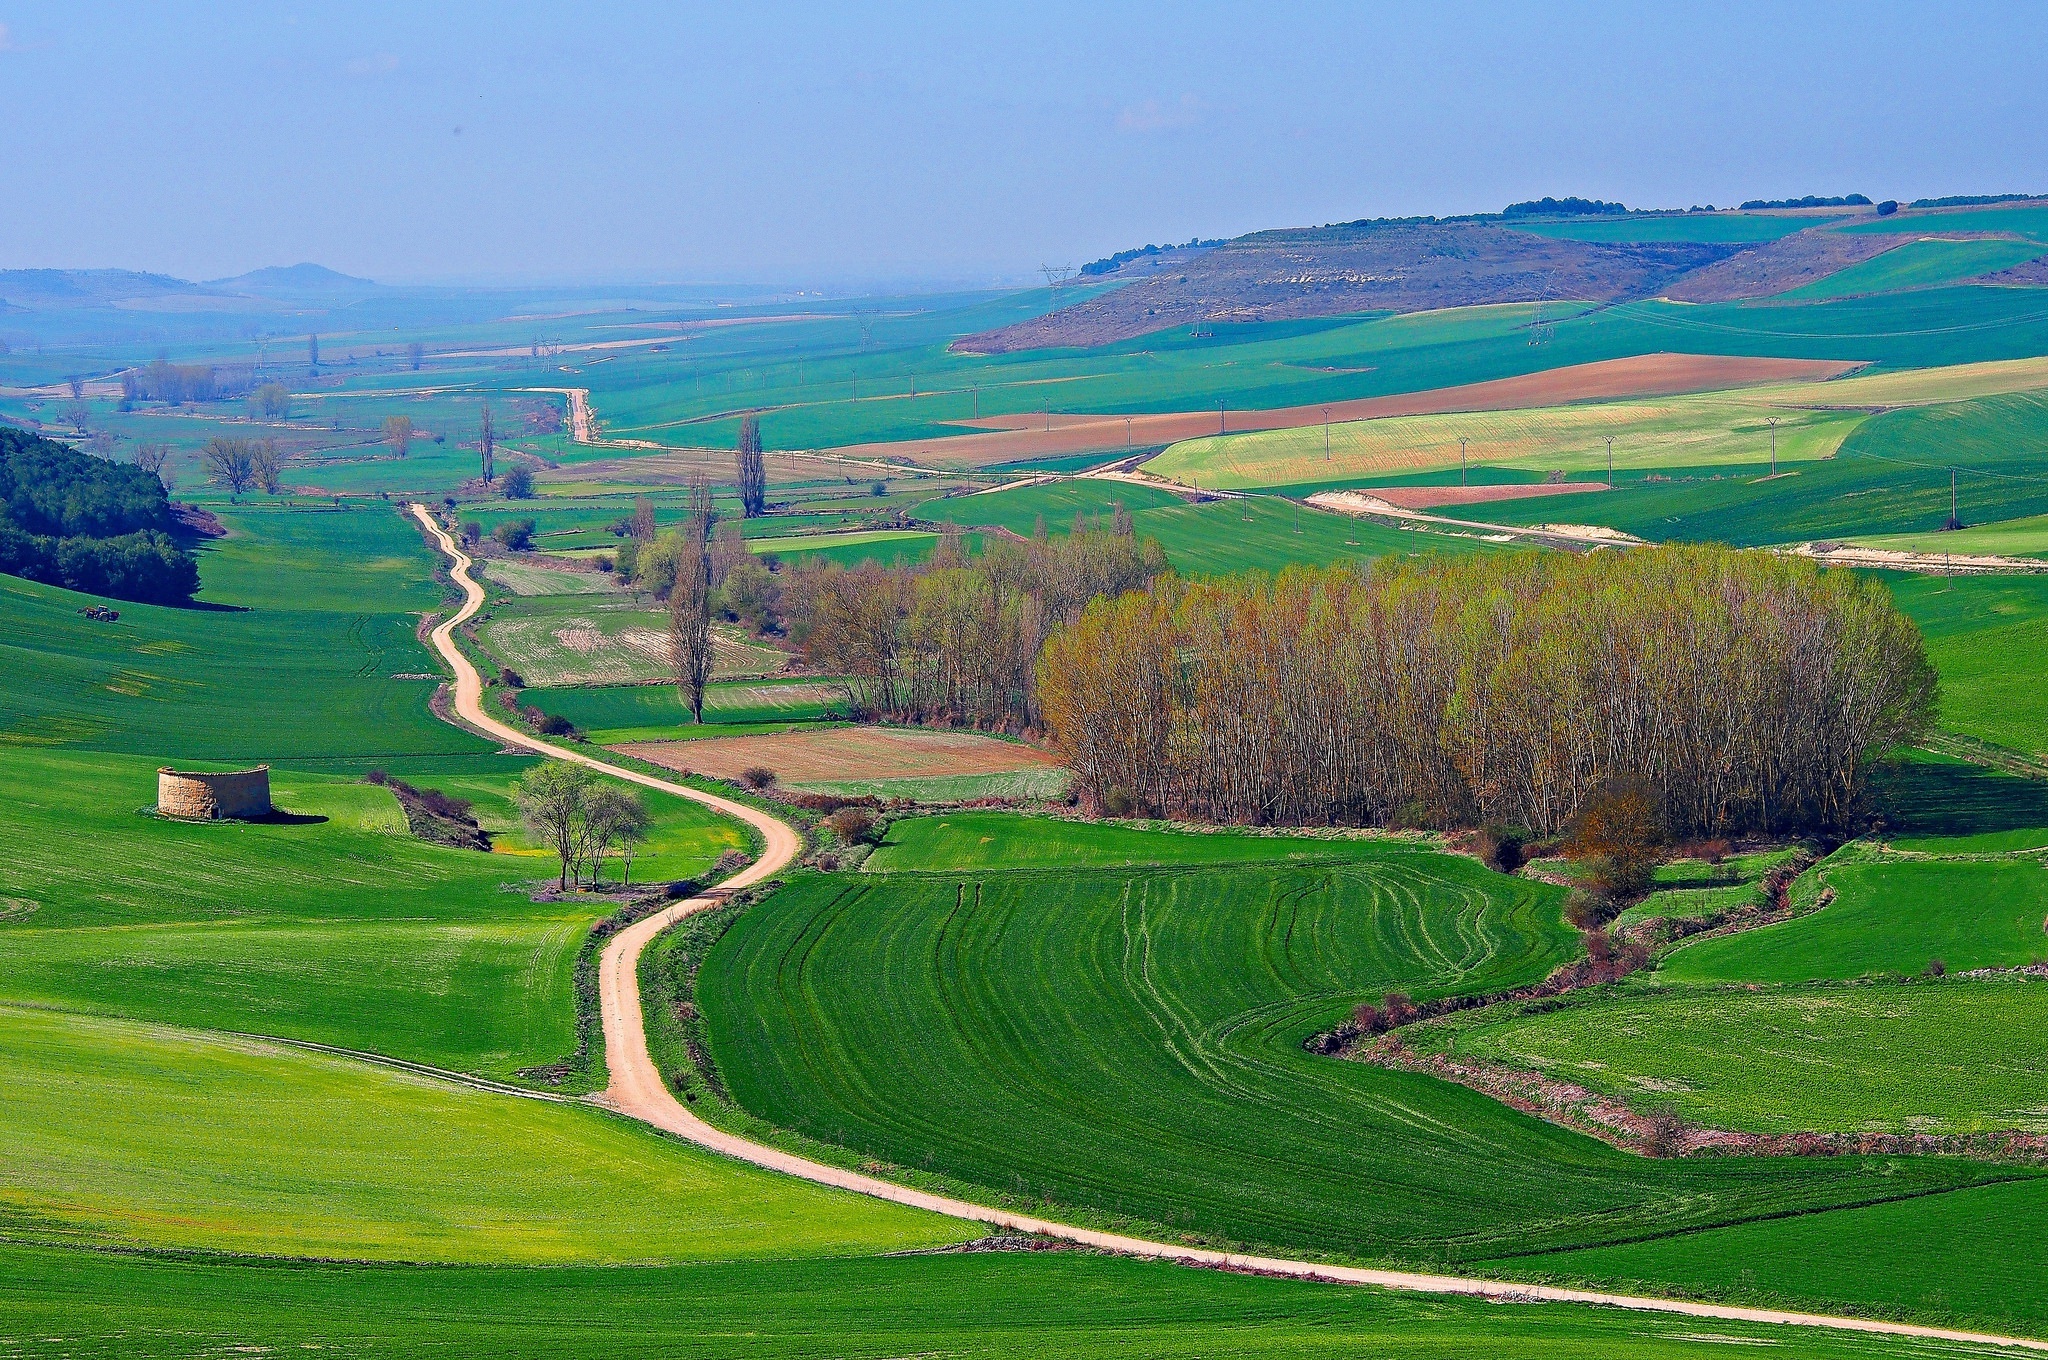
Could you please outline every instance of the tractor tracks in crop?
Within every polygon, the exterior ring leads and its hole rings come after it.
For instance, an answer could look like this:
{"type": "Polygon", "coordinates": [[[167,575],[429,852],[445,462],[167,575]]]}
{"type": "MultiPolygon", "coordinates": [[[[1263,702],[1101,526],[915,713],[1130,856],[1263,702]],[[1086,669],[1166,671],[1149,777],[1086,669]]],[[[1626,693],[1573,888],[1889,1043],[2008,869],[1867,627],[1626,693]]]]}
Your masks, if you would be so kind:
{"type": "Polygon", "coordinates": [[[430,642],[455,675],[453,717],[506,745],[574,763],[641,786],[697,802],[751,826],[763,840],[760,857],[713,895],[678,902],[615,934],[600,958],[600,1005],[610,1083],[596,1103],[727,1157],[822,1185],[1016,1233],[1031,1234],[1122,1255],[1244,1273],[1505,1301],[1577,1303],[1744,1323],[1806,1326],[1838,1331],[2048,1352],[2048,1341],[1856,1317],[1816,1314],[1545,1286],[1530,1283],[1346,1266],[1198,1248],[1065,1224],[928,1192],[813,1160],[718,1129],[695,1116],[672,1094],[647,1049],[636,964],[645,945],[675,921],[723,902],[726,893],[770,878],[794,860],[803,843],[795,828],[761,809],[631,769],[534,737],[497,719],[484,708],[482,678],[454,641],[453,632],[482,606],[485,591],[470,575],[472,560],[421,504],[409,510],[451,562],[450,576],[466,598],[461,608],[433,629],[430,642]]]}

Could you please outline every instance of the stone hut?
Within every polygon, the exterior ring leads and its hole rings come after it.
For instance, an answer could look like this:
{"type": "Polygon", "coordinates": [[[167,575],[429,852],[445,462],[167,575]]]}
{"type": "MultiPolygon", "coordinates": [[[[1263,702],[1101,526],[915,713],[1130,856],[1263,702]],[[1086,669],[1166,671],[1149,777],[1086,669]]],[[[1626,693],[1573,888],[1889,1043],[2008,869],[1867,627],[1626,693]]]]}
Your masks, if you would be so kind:
{"type": "Polygon", "coordinates": [[[198,820],[266,817],[271,811],[268,765],[242,771],[222,772],[181,772],[165,767],[159,769],[157,811],[162,816],[198,820]]]}

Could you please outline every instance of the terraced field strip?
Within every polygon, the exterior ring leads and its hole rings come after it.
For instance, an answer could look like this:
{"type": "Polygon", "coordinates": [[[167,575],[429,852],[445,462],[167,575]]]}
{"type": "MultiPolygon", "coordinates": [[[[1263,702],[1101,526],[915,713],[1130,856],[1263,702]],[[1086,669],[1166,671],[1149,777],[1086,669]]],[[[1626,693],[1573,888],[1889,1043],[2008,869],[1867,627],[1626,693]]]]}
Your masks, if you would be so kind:
{"type": "MultiPolygon", "coordinates": [[[[604,1094],[605,1104],[653,1126],[747,1163],[904,1205],[1137,1257],[1173,1260],[1225,1269],[1441,1294],[1583,1303],[1722,1320],[1811,1326],[1845,1331],[2014,1347],[2048,1353],[2048,1341],[1860,1318],[1730,1306],[1484,1279],[1341,1266],[1223,1252],[1075,1227],[924,1192],[771,1148],[714,1128],[695,1117],[672,1095],[648,1052],[639,994],[637,959],[651,938],[686,914],[705,909],[718,899],[702,897],[676,904],[615,935],[600,959],[600,1000],[611,1085],[604,1094]]],[[[509,743],[701,802],[755,826],[765,839],[761,857],[725,885],[728,890],[765,880],[793,860],[801,844],[794,830],[775,817],[743,804],[639,773],[534,738],[493,719],[482,707],[482,679],[453,641],[452,630],[481,607],[485,591],[469,577],[471,562],[421,504],[412,511],[452,562],[451,577],[466,594],[464,606],[434,630],[431,641],[456,674],[455,711],[462,719],[509,743]]]]}

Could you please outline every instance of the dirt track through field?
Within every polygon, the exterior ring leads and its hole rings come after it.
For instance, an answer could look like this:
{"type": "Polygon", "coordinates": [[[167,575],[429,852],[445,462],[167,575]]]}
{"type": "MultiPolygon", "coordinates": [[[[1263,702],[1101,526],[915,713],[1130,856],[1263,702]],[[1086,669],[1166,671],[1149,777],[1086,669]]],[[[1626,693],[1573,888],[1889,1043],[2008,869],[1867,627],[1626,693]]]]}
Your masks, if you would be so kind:
{"type": "Polygon", "coordinates": [[[481,608],[485,591],[470,578],[471,560],[420,504],[410,510],[451,561],[451,576],[466,596],[464,606],[431,632],[433,645],[455,674],[455,711],[462,724],[516,747],[571,761],[633,783],[696,801],[749,824],[764,837],[761,857],[722,887],[720,894],[679,902],[615,935],[600,959],[600,1004],[610,1084],[596,1102],[725,1156],[820,1184],[1015,1232],[1036,1234],[1122,1255],[1309,1280],[1504,1300],[1578,1303],[1737,1322],[1810,1326],[1850,1332],[2048,1351],[2048,1341],[1867,1319],[1710,1304],[1491,1280],[1331,1265],[1189,1247],[1067,1225],[933,1194],[811,1160],[716,1129],[689,1112],[668,1090],[647,1049],[637,976],[638,956],[653,937],[682,917],[717,904],[725,891],[763,881],[791,863],[802,845],[795,830],[774,816],[747,805],[640,773],[528,735],[492,717],[483,706],[481,677],[453,641],[453,631],[481,608]]]}
{"type": "Polygon", "coordinates": [[[843,446],[827,452],[851,458],[910,457],[933,465],[971,467],[1028,459],[1149,447],[1226,432],[1289,429],[1383,417],[1541,408],[1587,401],[1679,395],[1775,383],[1829,381],[1864,365],[1854,362],[1660,353],[1567,366],[1514,377],[1388,396],[1265,410],[1169,412],[1128,416],[1016,414],[965,422],[986,432],[931,439],[843,446]]]}

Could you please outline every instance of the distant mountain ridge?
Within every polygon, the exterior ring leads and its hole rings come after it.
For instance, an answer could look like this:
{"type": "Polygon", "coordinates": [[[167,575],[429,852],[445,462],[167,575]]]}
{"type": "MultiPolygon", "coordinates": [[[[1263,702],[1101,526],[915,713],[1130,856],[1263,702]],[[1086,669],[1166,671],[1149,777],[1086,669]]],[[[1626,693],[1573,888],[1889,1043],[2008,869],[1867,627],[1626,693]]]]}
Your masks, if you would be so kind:
{"type": "Polygon", "coordinates": [[[314,294],[341,292],[362,292],[380,289],[384,286],[368,279],[347,275],[314,263],[304,262],[293,265],[265,267],[236,276],[208,281],[206,287],[238,292],[314,294]]]}
{"type": "Polygon", "coordinates": [[[329,299],[365,296],[387,290],[385,285],[340,273],[313,263],[262,268],[241,275],[198,283],[158,273],[120,269],[0,269],[0,298],[10,310],[56,310],[111,307],[142,300],[170,297],[236,297],[329,299]]]}

